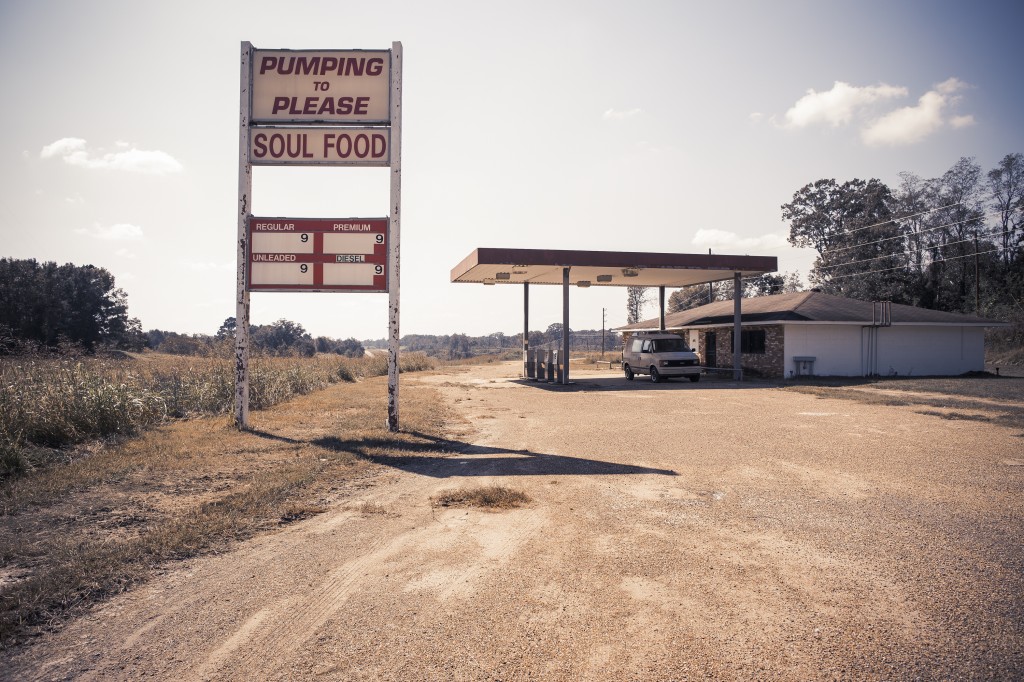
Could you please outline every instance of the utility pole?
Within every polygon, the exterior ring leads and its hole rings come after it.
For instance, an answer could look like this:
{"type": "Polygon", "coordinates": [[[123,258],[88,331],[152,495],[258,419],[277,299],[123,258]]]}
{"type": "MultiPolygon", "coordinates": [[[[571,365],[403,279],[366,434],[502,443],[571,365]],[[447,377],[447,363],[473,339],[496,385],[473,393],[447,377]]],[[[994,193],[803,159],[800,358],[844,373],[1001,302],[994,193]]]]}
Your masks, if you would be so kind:
{"type": "MultiPolygon", "coordinates": [[[[714,284],[711,282],[709,282],[708,285],[709,286],[708,293],[709,298],[708,299],[708,304],[714,302],[714,284]]],[[[708,253],[712,256],[712,251],[709,247],[708,253]]]]}
{"type": "Polygon", "coordinates": [[[980,278],[978,252],[978,243],[977,228],[975,228],[974,242],[975,250],[974,258],[975,270],[975,287],[976,309],[976,314],[980,316],[981,315],[980,306],[980,278]]]}

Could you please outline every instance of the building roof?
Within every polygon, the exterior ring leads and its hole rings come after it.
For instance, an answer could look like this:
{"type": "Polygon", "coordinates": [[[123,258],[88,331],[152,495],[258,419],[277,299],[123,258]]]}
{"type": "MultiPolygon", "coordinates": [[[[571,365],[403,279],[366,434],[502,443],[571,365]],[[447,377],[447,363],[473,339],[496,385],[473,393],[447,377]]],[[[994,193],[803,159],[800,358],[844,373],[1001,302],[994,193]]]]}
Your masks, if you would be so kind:
{"type": "Polygon", "coordinates": [[[674,288],[730,279],[738,272],[745,277],[777,271],[777,257],[770,256],[727,255],[533,249],[477,248],[451,271],[451,281],[462,283],[563,285],[563,268],[570,267],[570,284],[581,286],[662,286],[674,288]]]}
{"type": "MultiPolygon", "coordinates": [[[[872,302],[809,291],[742,299],[742,324],[806,324],[821,323],[870,325],[880,314],[872,302]]],[[[933,310],[893,303],[891,307],[891,321],[893,325],[986,326],[1005,326],[1003,322],[972,316],[933,310]]],[[[733,325],[734,304],[733,300],[725,300],[678,312],[665,314],[665,325],[667,330],[706,326],[733,325]]],[[[619,331],[659,329],[659,318],[655,318],[618,328],[619,331]]]]}

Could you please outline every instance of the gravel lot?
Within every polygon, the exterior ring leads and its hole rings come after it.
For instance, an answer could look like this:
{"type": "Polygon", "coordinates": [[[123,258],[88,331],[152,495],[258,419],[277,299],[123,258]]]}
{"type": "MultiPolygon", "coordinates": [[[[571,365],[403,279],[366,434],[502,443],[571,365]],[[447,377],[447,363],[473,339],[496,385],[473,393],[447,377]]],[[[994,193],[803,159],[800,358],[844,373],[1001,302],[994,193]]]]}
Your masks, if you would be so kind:
{"type": "Polygon", "coordinates": [[[720,679],[1023,679],[1024,664],[1024,434],[1012,421],[984,418],[1021,407],[1021,391],[947,408],[924,386],[859,386],[871,399],[842,399],[750,382],[626,382],[613,373],[577,373],[578,384],[565,388],[519,383],[516,364],[503,364],[402,378],[431,385],[463,418],[435,449],[382,461],[371,485],[327,513],[213,556],[189,561],[152,583],[103,605],[55,635],[46,636],[5,667],[9,679],[527,680],[720,679]],[[494,483],[525,491],[533,500],[524,508],[501,512],[432,507],[429,498],[442,490],[494,483]]]}

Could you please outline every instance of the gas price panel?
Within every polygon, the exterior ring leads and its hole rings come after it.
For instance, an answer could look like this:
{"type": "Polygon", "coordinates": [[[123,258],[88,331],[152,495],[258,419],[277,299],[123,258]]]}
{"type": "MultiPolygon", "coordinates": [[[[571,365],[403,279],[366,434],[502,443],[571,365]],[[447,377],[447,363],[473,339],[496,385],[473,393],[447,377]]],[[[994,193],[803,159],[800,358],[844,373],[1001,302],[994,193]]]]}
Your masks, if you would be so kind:
{"type": "Polygon", "coordinates": [[[249,217],[249,254],[247,272],[247,285],[249,291],[312,291],[387,292],[388,218],[305,219],[249,217]]]}

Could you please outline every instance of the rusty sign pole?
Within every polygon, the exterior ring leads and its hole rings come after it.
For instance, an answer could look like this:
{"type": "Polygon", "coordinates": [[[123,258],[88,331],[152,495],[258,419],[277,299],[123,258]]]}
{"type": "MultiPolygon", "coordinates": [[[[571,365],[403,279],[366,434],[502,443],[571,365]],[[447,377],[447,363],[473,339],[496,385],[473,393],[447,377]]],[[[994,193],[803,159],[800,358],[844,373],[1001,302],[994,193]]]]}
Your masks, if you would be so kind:
{"type": "Polygon", "coordinates": [[[400,252],[401,200],[401,154],[402,74],[403,54],[401,41],[394,41],[392,45],[390,120],[391,126],[391,174],[390,191],[391,213],[389,223],[389,274],[388,278],[389,300],[388,390],[388,413],[387,424],[390,432],[399,431],[399,373],[400,252]]]}
{"type": "Polygon", "coordinates": [[[242,41],[241,46],[239,143],[239,161],[237,219],[237,271],[235,349],[235,386],[234,417],[236,426],[241,430],[249,427],[249,334],[250,296],[246,286],[246,270],[248,254],[247,225],[251,209],[252,179],[252,167],[249,149],[249,129],[251,114],[251,102],[250,98],[252,46],[250,42],[242,41]]]}

